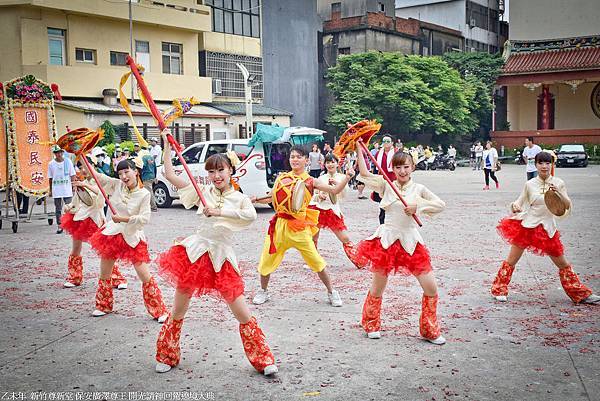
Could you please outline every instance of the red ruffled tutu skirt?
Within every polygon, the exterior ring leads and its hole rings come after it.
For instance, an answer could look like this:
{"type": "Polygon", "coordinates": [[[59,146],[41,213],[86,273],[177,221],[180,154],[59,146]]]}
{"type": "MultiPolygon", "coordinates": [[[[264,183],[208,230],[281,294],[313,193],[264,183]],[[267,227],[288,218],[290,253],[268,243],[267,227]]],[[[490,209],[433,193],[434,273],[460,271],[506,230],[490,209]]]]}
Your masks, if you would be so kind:
{"type": "Polygon", "coordinates": [[[103,235],[100,229],[91,237],[89,242],[98,255],[103,259],[111,259],[131,262],[132,264],[143,263],[149,263],[150,259],[146,242],[140,241],[134,249],[128,244],[125,241],[122,234],[112,235],[103,235]]]}
{"type": "Polygon", "coordinates": [[[403,248],[399,240],[396,240],[388,249],[384,249],[381,244],[380,237],[368,240],[364,240],[358,243],[357,248],[357,254],[360,261],[373,272],[376,272],[387,276],[391,273],[398,273],[407,275],[411,274],[416,276],[428,273],[432,271],[430,255],[426,247],[420,243],[417,243],[414,253],[410,256],[403,248]]]}
{"type": "Polygon", "coordinates": [[[314,205],[309,205],[309,209],[319,210],[318,225],[319,228],[327,228],[333,231],[343,231],[347,229],[343,217],[338,217],[331,209],[323,210],[314,205]]]}
{"type": "Polygon", "coordinates": [[[89,217],[83,220],[79,221],[74,221],[74,214],[70,213],[64,213],[61,218],[61,227],[71,235],[73,239],[86,242],[100,229],[93,220],[89,217]]]}
{"type": "Polygon", "coordinates": [[[533,228],[529,228],[523,227],[520,220],[505,218],[499,222],[497,228],[498,232],[502,238],[506,240],[509,244],[517,246],[521,248],[526,249],[535,254],[542,256],[548,255],[558,257],[564,254],[564,247],[560,240],[560,234],[557,230],[555,234],[551,239],[541,224],[533,228]]]}
{"type": "Polygon", "coordinates": [[[215,272],[213,265],[208,252],[203,254],[196,262],[192,263],[189,259],[185,247],[181,245],[176,245],[160,255],[158,259],[159,269],[159,274],[175,288],[179,290],[187,293],[191,296],[199,297],[206,294],[218,298],[224,299],[227,303],[231,303],[237,298],[244,293],[244,283],[242,278],[235,270],[229,261],[225,261],[219,272],[215,272]]]}

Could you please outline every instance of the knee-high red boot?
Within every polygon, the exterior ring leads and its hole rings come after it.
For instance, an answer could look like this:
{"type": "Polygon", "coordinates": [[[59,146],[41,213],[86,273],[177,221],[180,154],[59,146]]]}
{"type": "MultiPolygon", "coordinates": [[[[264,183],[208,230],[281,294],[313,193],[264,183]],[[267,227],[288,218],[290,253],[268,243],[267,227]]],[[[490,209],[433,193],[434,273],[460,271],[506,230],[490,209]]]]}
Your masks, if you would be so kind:
{"type": "Polygon", "coordinates": [[[559,269],[560,280],[563,288],[565,292],[573,302],[578,303],[582,301],[592,295],[592,290],[580,282],[579,278],[573,270],[571,265],[564,268],[559,269]]]}
{"type": "Polygon", "coordinates": [[[158,319],[161,317],[166,317],[168,312],[163,300],[161,292],[153,276],[152,275],[148,282],[142,284],[142,288],[144,303],[148,312],[154,319],[158,319]]]}
{"type": "MultiPolygon", "coordinates": [[[[96,296],[96,311],[103,312],[103,314],[112,312],[114,300],[111,280],[110,278],[105,280],[99,278],[98,285],[96,296]]],[[[99,316],[102,314],[94,314],[99,316]]]]}
{"type": "Polygon", "coordinates": [[[115,263],[113,267],[112,273],[111,275],[112,283],[113,287],[123,289],[127,288],[127,280],[120,271],[119,266],[115,263]]]}
{"type": "Polygon", "coordinates": [[[258,371],[267,374],[275,373],[277,370],[275,366],[274,356],[269,347],[266,341],[264,334],[258,325],[258,324],[254,316],[245,324],[240,323],[239,328],[242,343],[247,357],[252,366],[258,371]],[[268,373],[266,368],[268,368],[268,373]]]}
{"type": "Polygon", "coordinates": [[[157,342],[156,361],[173,367],[179,364],[181,355],[179,342],[184,319],[176,320],[169,318],[162,326],[161,330],[158,337],[157,342]]]}
{"type": "Polygon", "coordinates": [[[508,286],[511,280],[515,267],[509,264],[505,261],[503,261],[501,266],[494,281],[492,285],[491,290],[492,295],[497,296],[508,296],[508,286]]]}
{"type": "Polygon", "coordinates": [[[361,325],[367,334],[369,333],[380,332],[381,322],[380,315],[381,313],[382,297],[375,297],[371,295],[369,290],[363,306],[362,314],[361,325]]]}
{"type": "Polygon", "coordinates": [[[83,278],[83,267],[82,258],[80,255],[76,255],[70,254],[68,260],[68,276],[65,285],[67,287],[78,286],[82,284],[83,278]],[[66,284],[70,283],[71,285],[66,284]]]}
{"type": "Polygon", "coordinates": [[[437,306],[438,296],[428,296],[424,294],[422,300],[422,310],[419,323],[420,323],[420,335],[426,339],[431,340],[438,339],[441,335],[441,331],[439,323],[437,320],[437,306]]]}

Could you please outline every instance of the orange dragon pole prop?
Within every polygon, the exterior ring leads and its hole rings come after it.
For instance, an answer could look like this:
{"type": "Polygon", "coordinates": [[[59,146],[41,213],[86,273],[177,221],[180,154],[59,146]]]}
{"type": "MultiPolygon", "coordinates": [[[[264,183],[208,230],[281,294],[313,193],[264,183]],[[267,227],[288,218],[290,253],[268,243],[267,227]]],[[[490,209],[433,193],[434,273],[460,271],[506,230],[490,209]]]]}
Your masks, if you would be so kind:
{"type": "MultiPolygon", "coordinates": [[[[135,62],[131,56],[127,56],[126,61],[136,79],[139,90],[141,91],[149,108],[161,131],[167,128],[163,117],[157,108],[146,85],[142,76],[139,71],[135,62]]],[[[204,207],[206,207],[207,203],[192,173],[182,155],[180,147],[171,134],[167,134],[167,138],[174,149],[182,165],[201,201],[204,207]]]]}
{"type": "Polygon", "coordinates": [[[117,215],[117,213],[110,201],[97,176],[95,170],[88,161],[86,155],[104,135],[104,131],[101,129],[94,131],[87,128],[80,128],[69,131],[59,139],[56,143],[63,150],[73,153],[82,160],[90,174],[96,183],[107,205],[110,209],[113,215],[117,215]]]}

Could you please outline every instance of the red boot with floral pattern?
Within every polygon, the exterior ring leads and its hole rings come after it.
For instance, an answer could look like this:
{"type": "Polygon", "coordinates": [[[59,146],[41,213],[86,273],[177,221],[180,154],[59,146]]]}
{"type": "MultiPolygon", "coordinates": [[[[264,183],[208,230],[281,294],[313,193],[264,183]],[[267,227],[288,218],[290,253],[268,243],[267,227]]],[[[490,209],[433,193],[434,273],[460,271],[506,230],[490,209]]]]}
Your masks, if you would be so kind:
{"type": "Polygon", "coordinates": [[[278,372],[278,367],[275,365],[274,356],[266,342],[264,334],[258,325],[257,320],[253,317],[245,324],[240,323],[239,329],[245,353],[249,361],[254,368],[265,375],[270,375],[278,372]]]}

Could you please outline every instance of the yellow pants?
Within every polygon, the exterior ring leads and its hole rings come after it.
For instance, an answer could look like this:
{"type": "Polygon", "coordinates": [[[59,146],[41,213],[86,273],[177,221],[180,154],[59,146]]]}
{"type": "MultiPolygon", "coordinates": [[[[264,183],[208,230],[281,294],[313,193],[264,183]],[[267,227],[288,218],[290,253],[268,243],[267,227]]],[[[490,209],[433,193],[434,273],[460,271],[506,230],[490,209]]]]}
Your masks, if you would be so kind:
{"type": "Polygon", "coordinates": [[[313,234],[310,228],[306,228],[301,231],[293,231],[287,227],[287,219],[279,218],[276,223],[274,241],[277,251],[273,254],[269,254],[270,242],[270,235],[266,236],[257,270],[263,276],[269,275],[277,269],[282,261],[286,251],[292,247],[298,250],[306,263],[314,272],[320,272],[324,270],[326,266],[326,262],[317,251],[312,238],[313,234]]]}

